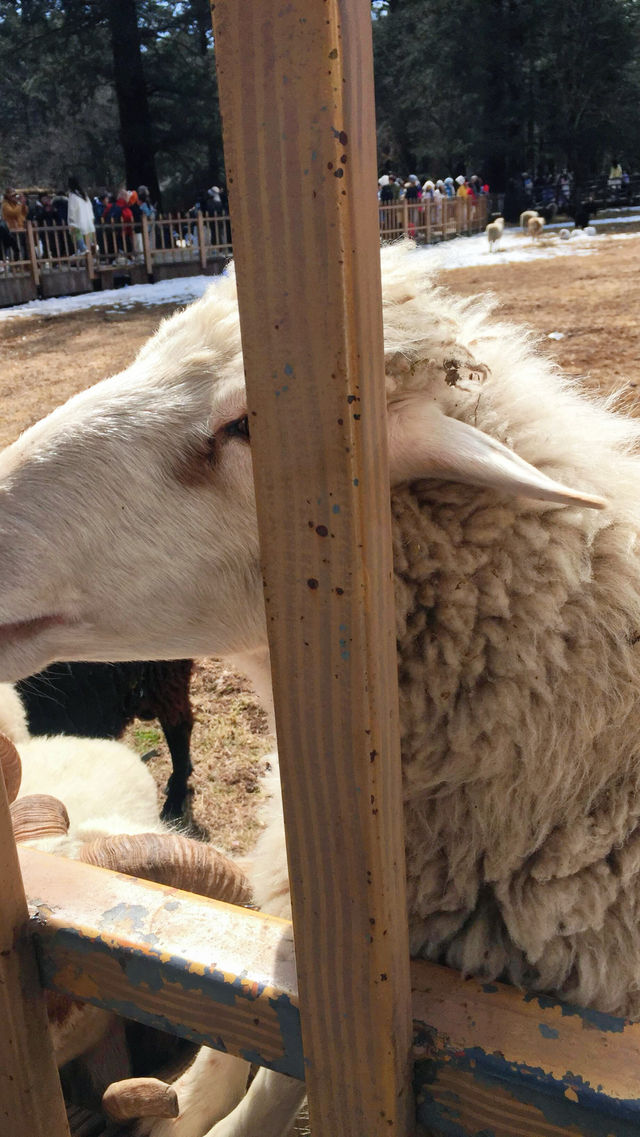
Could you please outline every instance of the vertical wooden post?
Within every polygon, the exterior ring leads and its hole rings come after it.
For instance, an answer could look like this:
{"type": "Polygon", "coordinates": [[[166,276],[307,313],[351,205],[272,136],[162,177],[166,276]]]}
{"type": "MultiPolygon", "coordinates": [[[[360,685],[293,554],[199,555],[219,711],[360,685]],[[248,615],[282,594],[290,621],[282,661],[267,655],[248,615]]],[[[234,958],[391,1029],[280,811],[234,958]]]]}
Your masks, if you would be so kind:
{"type": "Polygon", "coordinates": [[[26,226],[27,244],[32,276],[36,287],[40,281],[40,275],[36,251],[33,229],[33,224],[27,219],[26,226]]]}
{"type": "Polygon", "coordinates": [[[252,5],[216,0],[213,17],[239,296],[283,790],[311,1123],[314,1137],[406,1137],[413,1125],[410,1079],[411,1022],[406,911],[382,337],[370,5],[368,0],[258,0],[252,5]]]}
{"type": "Polygon", "coordinates": [[[205,231],[202,212],[198,209],[197,216],[197,224],[199,247],[200,265],[203,272],[206,270],[207,258],[207,252],[205,244],[205,231]]]}
{"type": "Polygon", "coordinates": [[[88,275],[90,280],[95,280],[95,269],[94,260],[90,244],[87,244],[86,256],[88,275]]]}
{"type": "Polygon", "coordinates": [[[3,778],[0,773],[0,1134],[7,1137],[70,1137],[67,1119],[49,1033],[43,994],[38,977],[33,946],[27,936],[28,912],[20,872],[3,778]]]}
{"type": "Polygon", "coordinates": [[[153,263],[150,236],[147,214],[142,213],[141,219],[142,225],[143,253],[144,251],[145,268],[148,275],[151,276],[153,272],[153,263]]]}

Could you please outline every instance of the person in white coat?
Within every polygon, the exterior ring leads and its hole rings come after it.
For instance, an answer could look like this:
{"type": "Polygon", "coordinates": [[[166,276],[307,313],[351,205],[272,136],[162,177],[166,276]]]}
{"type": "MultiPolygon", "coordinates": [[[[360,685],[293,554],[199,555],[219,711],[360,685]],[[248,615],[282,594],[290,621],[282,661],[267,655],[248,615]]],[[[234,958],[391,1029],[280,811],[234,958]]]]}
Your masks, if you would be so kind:
{"type": "Polygon", "coordinates": [[[68,184],[69,189],[68,202],[68,226],[72,233],[77,253],[86,253],[88,245],[94,249],[96,242],[95,222],[92,203],[76,178],[70,176],[68,184]]]}

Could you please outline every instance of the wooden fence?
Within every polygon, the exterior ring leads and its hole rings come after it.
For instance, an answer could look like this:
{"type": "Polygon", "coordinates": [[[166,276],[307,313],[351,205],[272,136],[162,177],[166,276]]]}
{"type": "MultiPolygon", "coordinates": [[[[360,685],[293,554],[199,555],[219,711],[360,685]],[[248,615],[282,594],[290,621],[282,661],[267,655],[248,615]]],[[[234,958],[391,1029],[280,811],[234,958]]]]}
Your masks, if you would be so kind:
{"type": "MultiPolygon", "coordinates": [[[[231,224],[229,215],[205,215],[199,212],[194,216],[177,213],[133,224],[120,221],[97,226],[95,244],[80,252],[68,227],[64,225],[39,225],[29,221],[15,236],[15,251],[0,261],[0,307],[26,302],[39,296],[45,298],[189,275],[219,273],[232,254],[231,224]]],[[[414,203],[405,201],[379,206],[380,239],[388,242],[406,235],[421,243],[429,243],[481,231],[487,221],[488,199],[445,198],[438,202],[429,201],[414,203]]]]}

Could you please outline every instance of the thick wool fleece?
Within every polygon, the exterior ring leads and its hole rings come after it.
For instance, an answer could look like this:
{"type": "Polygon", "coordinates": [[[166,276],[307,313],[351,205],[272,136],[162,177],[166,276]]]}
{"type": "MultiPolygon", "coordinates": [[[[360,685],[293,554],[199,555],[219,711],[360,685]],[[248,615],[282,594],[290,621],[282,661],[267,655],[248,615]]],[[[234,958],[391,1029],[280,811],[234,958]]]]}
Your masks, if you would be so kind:
{"type": "Polygon", "coordinates": [[[488,304],[454,299],[421,280],[418,257],[391,251],[384,291],[390,401],[409,390],[427,390],[447,413],[490,433],[551,476],[606,497],[610,504],[603,512],[561,507],[450,482],[421,481],[392,493],[410,932],[413,952],[486,977],[500,978],[615,1013],[640,1017],[640,715],[637,708],[640,689],[640,459],[636,456],[639,426],[588,400],[532,350],[527,334],[486,319],[488,304]]]}

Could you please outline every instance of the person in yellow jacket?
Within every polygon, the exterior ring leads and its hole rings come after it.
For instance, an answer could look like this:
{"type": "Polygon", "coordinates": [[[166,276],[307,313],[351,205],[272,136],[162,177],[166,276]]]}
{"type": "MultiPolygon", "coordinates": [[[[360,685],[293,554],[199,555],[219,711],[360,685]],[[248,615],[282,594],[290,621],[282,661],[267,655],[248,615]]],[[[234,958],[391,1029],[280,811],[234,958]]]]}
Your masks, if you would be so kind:
{"type": "Polygon", "coordinates": [[[7,230],[11,245],[17,259],[26,259],[26,246],[24,242],[24,233],[27,216],[27,207],[25,202],[12,187],[7,187],[4,193],[1,212],[2,218],[7,230]]]}

